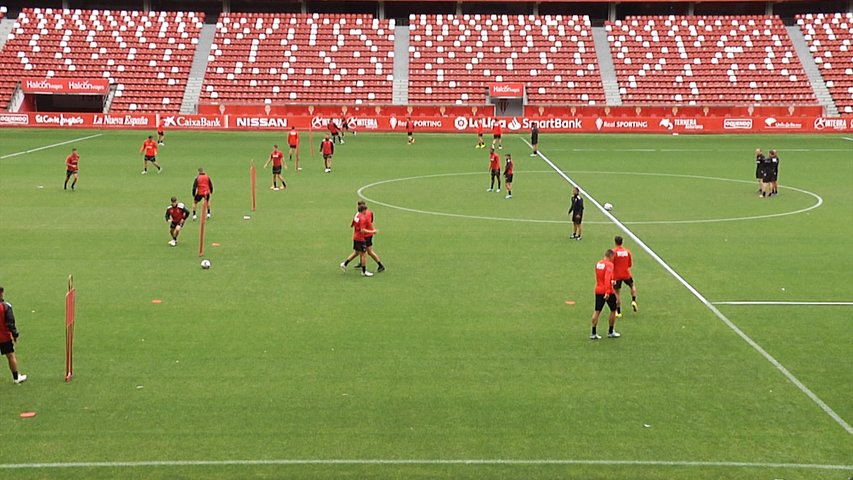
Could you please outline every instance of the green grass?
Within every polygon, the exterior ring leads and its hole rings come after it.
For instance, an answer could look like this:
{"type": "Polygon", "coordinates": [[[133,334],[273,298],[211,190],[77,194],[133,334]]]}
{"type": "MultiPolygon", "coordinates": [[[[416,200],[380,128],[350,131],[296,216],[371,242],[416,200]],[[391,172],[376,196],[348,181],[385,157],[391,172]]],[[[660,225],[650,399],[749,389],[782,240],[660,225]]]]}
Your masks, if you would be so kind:
{"type": "MultiPolygon", "coordinates": [[[[0,281],[16,311],[20,330],[19,361],[31,380],[20,386],[0,381],[0,469],[20,463],[275,460],[590,460],[605,464],[411,464],[165,465],[15,469],[15,478],[424,478],[837,479],[853,475],[852,436],[702,304],[633,241],[625,242],[633,252],[641,312],[620,319],[621,340],[588,341],[594,265],[619,229],[588,203],[583,241],[568,240],[568,184],[513,135],[503,149],[517,158],[513,200],[488,192],[487,157],[468,136],[418,135],[417,145],[407,147],[403,135],[361,134],[338,147],[332,175],[303,148],[301,174],[287,169],[288,191],[269,192],[269,170],[259,170],[258,211],[250,211],[249,160],[261,165],[283,134],[171,132],[159,157],[165,172],[140,176],[142,132],[103,131],[101,137],[0,160],[0,281]],[[204,166],[216,184],[204,255],[214,264],[208,272],[198,268],[198,222],[187,225],[178,248],[171,248],[163,214],[171,194],[187,203],[197,167],[204,166]],[[370,279],[337,268],[351,248],[350,220],[361,187],[376,214],[376,249],[389,270],[370,279]],[[74,381],[63,383],[63,297],[69,272],[79,288],[74,381]],[[73,144],[81,153],[79,191],[62,191],[63,159],[73,144]],[[721,465],[622,465],[606,461],[843,465],[843,469],[721,465]],[[39,413],[33,420],[17,418],[28,409],[39,413]]],[[[838,136],[542,136],[541,151],[599,201],[615,204],[614,214],[710,301],[851,301],[851,258],[844,248],[853,231],[853,143],[838,136]],[[756,147],[781,151],[780,184],[819,194],[824,204],[806,212],[776,217],[815,205],[816,197],[789,188],[773,199],[756,199],[752,153],[756,147]],[[671,222],[735,218],[742,220],[690,223],[671,222]]],[[[719,310],[848,422],[853,420],[850,306],[720,306],[719,310]]],[[[0,130],[0,156],[79,138],[95,132],[51,130],[0,130]]]]}

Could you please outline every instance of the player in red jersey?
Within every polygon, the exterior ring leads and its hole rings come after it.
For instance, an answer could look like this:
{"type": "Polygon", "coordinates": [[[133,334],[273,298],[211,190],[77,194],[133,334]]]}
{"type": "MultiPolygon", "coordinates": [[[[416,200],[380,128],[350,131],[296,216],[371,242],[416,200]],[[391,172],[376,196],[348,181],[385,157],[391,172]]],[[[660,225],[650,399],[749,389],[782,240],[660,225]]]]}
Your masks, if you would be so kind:
{"type": "Polygon", "coordinates": [[[595,298],[595,309],[592,318],[592,332],[590,336],[590,340],[597,340],[601,338],[597,333],[597,327],[600,314],[605,304],[609,307],[610,312],[608,338],[617,338],[621,336],[614,328],[616,319],[616,298],[614,292],[613,267],[613,259],[615,255],[614,250],[608,249],[605,253],[603,258],[596,263],[595,270],[596,277],[595,298]]]}
{"type": "Polygon", "coordinates": [[[357,256],[359,257],[359,263],[361,266],[362,276],[369,277],[374,275],[366,270],[366,250],[367,252],[365,237],[367,235],[375,235],[378,231],[372,228],[368,228],[368,220],[364,213],[367,209],[366,205],[358,205],[358,211],[353,218],[351,225],[353,229],[353,252],[340,264],[340,268],[345,272],[349,263],[357,256]]]}
{"type": "Polygon", "coordinates": [[[501,174],[500,156],[495,151],[494,146],[490,150],[489,158],[490,162],[489,164],[490,178],[490,186],[487,190],[488,193],[493,191],[500,192],[501,186],[500,174],[501,174]],[[497,180],[497,188],[495,191],[495,183],[497,180]]]}
{"type": "Polygon", "coordinates": [[[157,143],[153,140],[153,136],[149,135],[140,149],[140,153],[144,155],[142,174],[147,174],[147,166],[150,161],[157,169],[158,174],[162,171],[161,166],[157,162],[156,156],[158,152],[157,143]]]}
{"type": "Polygon", "coordinates": [[[192,193],[194,198],[192,210],[192,216],[193,220],[197,219],[196,211],[198,202],[204,200],[207,207],[207,218],[211,217],[210,197],[213,192],[213,183],[209,176],[205,173],[203,168],[198,168],[198,174],[193,183],[192,193]]]}
{"type": "Polygon", "coordinates": [[[302,169],[299,166],[299,153],[298,149],[299,139],[299,134],[293,126],[288,134],[289,160],[293,160],[295,154],[295,166],[297,173],[302,169]]]}
{"type": "Polygon", "coordinates": [[[485,148],[485,143],[483,138],[484,130],[484,124],[485,120],[481,118],[481,119],[476,120],[477,132],[478,142],[475,148],[485,148]]]}
{"type": "Polygon", "coordinates": [[[405,125],[407,134],[407,143],[410,145],[415,143],[414,134],[414,123],[411,118],[407,116],[405,125]]]}
{"type": "Polygon", "coordinates": [[[170,234],[173,239],[169,241],[169,245],[176,246],[178,237],[187,217],[188,217],[190,213],[183,203],[179,203],[177,197],[172,196],[170,205],[166,208],[165,217],[166,221],[170,223],[170,234]]]}
{"type": "Polygon", "coordinates": [[[78,168],[79,156],[76,148],[73,148],[70,155],[66,159],[66,178],[64,184],[64,189],[67,189],[69,179],[73,176],[73,181],[71,185],[71,190],[74,191],[78,178],[78,168]]]}
{"type": "Polygon", "coordinates": [[[16,343],[19,335],[15,322],[15,318],[12,305],[5,301],[4,294],[4,288],[0,285],[0,354],[6,356],[13,379],[14,383],[20,384],[27,380],[27,375],[20,374],[18,370],[18,365],[14,349],[16,343]]]}
{"type": "Polygon", "coordinates": [[[512,187],[513,177],[514,163],[512,159],[511,154],[506,154],[505,161],[504,173],[505,181],[505,185],[507,192],[506,199],[512,199],[512,187]]]}
{"type": "Polygon", "coordinates": [[[165,145],[164,142],[164,120],[161,119],[158,124],[157,126],[158,140],[158,145],[162,145],[161,146],[165,145]]]}
{"type": "Polygon", "coordinates": [[[621,306],[621,287],[623,282],[630,287],[632,298],[631,306],[634,312],[638,312],[638,306],[636,301],[637,293],[636,287],[629,268],[632,267],[632,259],[630,251],[623,246],[623,238],[620,236],[615,236],[614,241],[615,245],[613,249],[615,256],[613,260],[614,266],[614,273],[615,291],[617,302],[617,318],[622,317],[621,306]]]}
{"type": "Polygon", "coordinates": [[[499,149],[502,149],[502,126],[499,120],[495,120],[493,126],[493,137],[492,148],[495,148],[496,143],[499,149]]]}
{"type": "MultiPolygon", "coordinates": [[[[378,264],[377,273],[385,272],[385,268],[378,255],[373,248],[373,238],[374,234],[364,234],[365,239],[366,253],[378,264]]],[[[358,207],[364,206],[365,208],[361,215],[366,219],[366,223],[365,227],[367,231],[377,231],[373,225],[374,215],[372,211],[366,206],[366,202],[363,200],[358,200],[358,207]]],[[[358,266],[360,269],[361,265],[358,266]]]]}
{"type": "Polygon", "coordinates": [[[324,139],[320,142],[320,151],[323,156],[325,170],[324,168],[324,173],[330,173],[332,170],[332,158],[334,154],[334,142],[330,139],[330,135],[326,134],[324,139]]]}
{"type": "Polygon", "coordinates": [[[333,143],[344,143],[340,135],[340,129],[336,120],[331,118],[329,119],[328,128],[329,132],[331,135],[331,139],[333,143]]]}
{"type": "Polygon", "coordinates": [[[282,166],[286,169],[288,168],[287,164],[283,159],[284,155],[282,151],[279,150],[278,145],[274,145],[274,148],[270,155],[268,160],[263,167],[265,169],[272,162],[272,173],[273,183],[270,189],[275,191],[279,191],[277,184],[277,180],[280,180],[282,185],[281,189],[287,188],[285,181],[281,174],[282,170],[282,166]]]}

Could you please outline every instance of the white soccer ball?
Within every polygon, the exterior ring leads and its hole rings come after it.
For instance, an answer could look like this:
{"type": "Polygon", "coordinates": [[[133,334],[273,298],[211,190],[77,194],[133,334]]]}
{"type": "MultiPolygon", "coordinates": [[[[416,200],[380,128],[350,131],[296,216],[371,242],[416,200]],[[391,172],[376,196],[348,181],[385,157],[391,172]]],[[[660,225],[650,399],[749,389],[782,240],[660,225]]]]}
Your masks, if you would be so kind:
{"type": "Polygon", "coordinates": [[[605,203],[603,206],[603,208],[607,211],[612,211],[613,207],[614,206],[610,203],[605,203]]]}
{"type": "Polygon", "coordinates": [[[200,264],[202,269],[208,269],[211,267],[211,263],[209,260],[205,259],[203,260],[202,260],[200,264]]]}

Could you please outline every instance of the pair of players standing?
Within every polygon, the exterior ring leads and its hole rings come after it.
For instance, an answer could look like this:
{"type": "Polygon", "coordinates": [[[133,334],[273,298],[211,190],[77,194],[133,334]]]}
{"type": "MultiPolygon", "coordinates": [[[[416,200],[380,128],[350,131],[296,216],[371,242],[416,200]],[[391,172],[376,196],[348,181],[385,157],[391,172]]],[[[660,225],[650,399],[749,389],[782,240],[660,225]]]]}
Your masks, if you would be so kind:
{"type": "Polygon", "coordinates": [[[608,338],[618,338],[622,335],[615,330],[616,319],[622,317],[622,304],[621,287],[623,283],[629,287],[632,296],[631,307],[634,312],[638,311],[636,287],[630,269],[632,265],[632,259],[630,251],[623,246],[623,240],[622,236],[615,236],[614,241],[614,247],[605,251],[604,257],[596,263],[595,268],[596,279],[594,312],[592,316],[592,328],[590,339],[595,341],[602,338],[597,332],[597,328],[601,312],[606,303],[610,311],[608,322],[608,338]]]}
{"type": "Polygon", "coordinates": [[[361,275],[364,277],[370,277],[374,275],[367,270],[367,256],[369,255],[378,265],[377,273],[383,272],[385,268],[378,255],[373,248],[373,237],[378,231],[374,226],[374,215],[363,200],[359,200],[357,204],[357,212],[352,219],[351,226],[353,229],[353,251],[340,265],[341,270],[345,272],[350,262],[357,257],[359,257],[359,263],[356,267],[361,269],[361,275]]]}
{"type": "Polygon", "coordinates": [[[194,200],[192,208],[192,213],[187,209],[183,203],[179,203],[177,197],[172,196],[170,205],[166,208],[165,217],[166,221],[170,223],[170,234],[172,238],[168,244],[176,247],[179,234],[186,220],[191,214],[193,220],[197,220],[197,204],[202,201],[206,204],[206,215],[208,219],[211,215],[210,202],[210,197],[213,192],[213,184],[212,180],[206,173],[203,168],[199,168],[197,177],[194,180],[192,190],[194,200]]]}
{"type": "MultiPolygon", "coordinates": [[[[501,184],[500,177],[501,173],[500,156],[495,151],[494,145],[490,150],[489,158],[490,162],[489,168],[491,181],[490,186],[486,191],[489,192],[500,192],[501,184]],[[497,181],[497,189],[494,188],[497,181]]],[[[505,163],[503,175],[505,179],[505,185],[507,192],[506,199],[512,199],[512,188],[514,164],[511,154],[507,153],[505,156],[505,163]]]]}
{"type": "Polygon", "coordinates": [[[771,149],[768,156],[765,156],[760,148],[756,150],[756,178],[758,182],[758,194],[759,198],[770,197],[774,195],[778,195],[777,184],[778,177],[779,159],[775,149],[771,149]]]}

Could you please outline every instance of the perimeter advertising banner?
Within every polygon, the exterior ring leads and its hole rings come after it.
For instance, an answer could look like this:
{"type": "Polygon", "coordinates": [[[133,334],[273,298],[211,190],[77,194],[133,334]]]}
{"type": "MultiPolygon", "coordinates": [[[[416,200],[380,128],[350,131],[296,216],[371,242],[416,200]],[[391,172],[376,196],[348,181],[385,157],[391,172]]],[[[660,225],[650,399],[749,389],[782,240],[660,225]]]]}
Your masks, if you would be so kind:
{"type": "Polygon", "coordinates": [[[49,78],[26,78],[21,81],[21,88],[25,94],[58,94],[91,95],[107,95],[109,88],[109,84],[108,80],[100,78],[83,79],[77,78],[63,78],[51,77],[49,78]]]}
{"type": "MultiPolygon", "coordinates": [[[[485,134],[490,134],[495,123],[500,123],[504,134],[527,134],[535,123],[542,133],[644,133],[667,134],[770,133],[853,133],[853,116],[833,118],[812,116],[786,117],[706,117],[702,116],[618,117],[571,116],[542,118],[532,117],[513,117],[507,118],[455,116],[413,117],[415,132],[456,133],[475,134],[480,121],[485,134]]],[[[330,121],[340,121],[339,117],[319,116],[177,115],[163,115],[139,113],[108,114],[92,113],[0,113],[0,127],[22,127],[155,129],[161,119],[165,129],[272,131],[285,131],[293,127],[300,131],[326,132],[330,121]]],[[[358,132],[405,132],[406,116],[366,116],[349,116],[350,128],[358,132]]]]}

